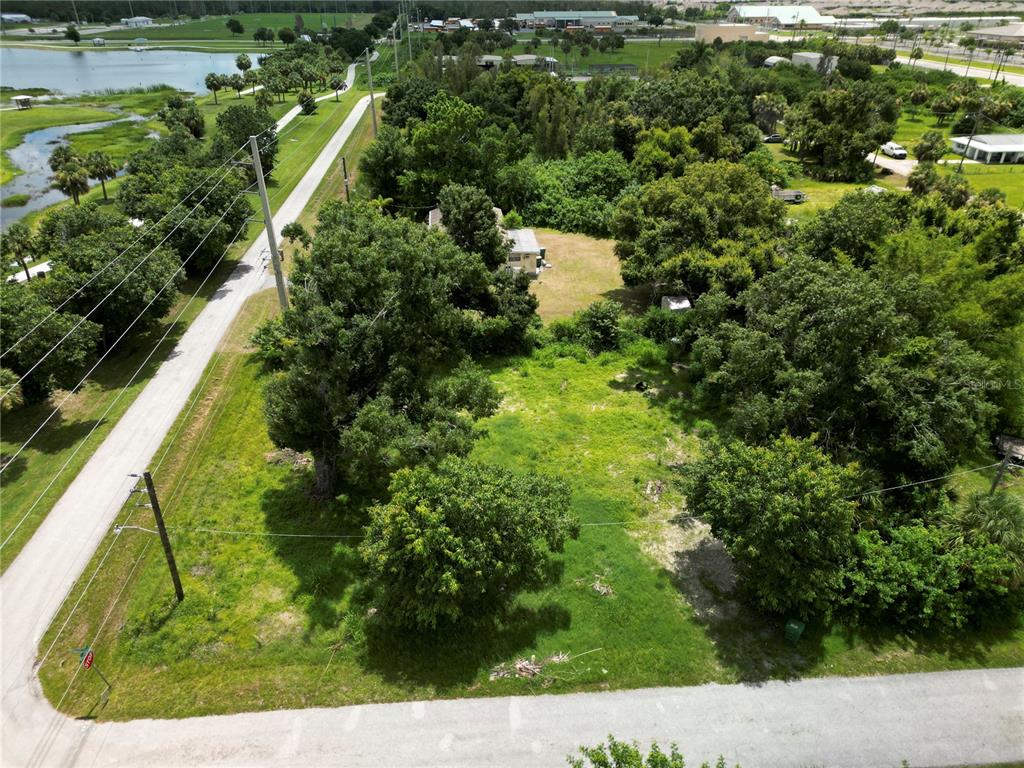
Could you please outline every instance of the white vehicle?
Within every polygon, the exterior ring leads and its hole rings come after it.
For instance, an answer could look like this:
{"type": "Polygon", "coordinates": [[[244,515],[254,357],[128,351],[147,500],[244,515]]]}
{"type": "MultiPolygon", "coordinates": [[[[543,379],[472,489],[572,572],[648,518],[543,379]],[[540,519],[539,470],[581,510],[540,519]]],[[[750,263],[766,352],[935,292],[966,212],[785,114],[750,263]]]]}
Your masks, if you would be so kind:
{"type": "Polygon", "coordinates": [[[907,156],[907,150],[899,144],[891,141],[881,146],[881,149],[884,154],[895,159],[905,159],[907,156]]]}

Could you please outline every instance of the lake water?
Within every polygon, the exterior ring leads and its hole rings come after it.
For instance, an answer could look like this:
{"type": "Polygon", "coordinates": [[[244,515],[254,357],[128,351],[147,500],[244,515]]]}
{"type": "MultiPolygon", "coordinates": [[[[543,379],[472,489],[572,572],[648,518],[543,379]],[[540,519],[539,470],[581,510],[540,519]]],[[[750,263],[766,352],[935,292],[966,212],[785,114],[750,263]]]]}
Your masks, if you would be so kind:
{"type": "MultiPolygon", "coordinates": [[[[27,194],[31,198],[25,206],[0,208],[0,229],[6,230],[9,225],[33,211],[40,210],[65,199],[67,195],[51,187],[51,171],[48,164],[49,156],[57,145],[65,142],[66,136],[98,130],[119,122],[140,121],[146,118],[135,115],[129,115],[102,122],[59,126],[42,129],[27,134],[21,144],[8,151],[8,156],[13,165],[25,172],[0,188],[0,199],[19,194],[27,194]]],[[[91,180],[90,185],[96,184],[91,180]]]]}
{"type": "MultiPolygon", "coordinates": [[[[204,78],[210,72],[237,73],[234,62],[237,54],[192,52],[152,49],[138,52],[125,50],[109,51],[91,49],[50,51],[21,48],[1,47],[0,52],[0,85],[16,88],[45,88],[71,95],[94,91],[166,84],[178,89],[192,92],[205,93],[204,78]]],[[[249,53],[254,67],[258,67],[257,53],[249,53]]]]}

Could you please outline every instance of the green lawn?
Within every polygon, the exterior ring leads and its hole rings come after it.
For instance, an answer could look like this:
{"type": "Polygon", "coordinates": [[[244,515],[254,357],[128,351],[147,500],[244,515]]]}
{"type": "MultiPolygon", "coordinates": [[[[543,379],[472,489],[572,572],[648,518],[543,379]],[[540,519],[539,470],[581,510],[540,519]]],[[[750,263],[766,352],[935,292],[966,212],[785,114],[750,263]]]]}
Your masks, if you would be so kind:
{"type": "MultiPolygon", "coordinates": [[[[550,38],[544,38],[542,44],[536,51],[536,55],[551,56],[571,72],[585,73],[590,64],[629,64],[637,66],[641,74],[649,70],[656,69],[672,60],[686,41],[675,40],[651,41],[627,41],[623,49],[602,53],[593,47],[588,56],[581,56],[579,46],[574,46],[569,55],[564,54],[558,46],[552,46],[550,38]]],[[[513,55],[525,53],[525,44],[518,43],[507,51],[513,55]]],[[[504,55],[506,49],[495,49],[495,55],[504,55]]]]}
{"type": "MultiPolygon", "coordinates": [[[[971,61],[969,75],[989,79],[994,73],[998,64],[989,60],[976,57],[971,61]]],[[[1004,72],[1018,74],[1024,74],[1024,67],[1011,64],[1004,64],[1000,69],[1000,73],[1004,72]]],[[[946,62],[946,56],[926,52],[923,57],[926,60],[936,62],[946,62]]],[[[951,56],[947,63],[966,66],[968,62],[968,57],[955,57],[951,56]]]]}
{"type": "MultiPolygon", "coordinates": [[[[685,517],[675,467],[701,451],[684,372],[674,373],[656,348],[646,344],[580,361],[543,352],[494,364],[490,370],[505,399],[473,453],[478,458],[529,472],[560,472],[573,487],[573,507],[584,523],[580,538],[554,559],[549,586],[520,598],[507,618],[483,629],[437,634],[391,633],[367,622],[356,539],[274,537],[285,532],[358,537],[364,510],[315,500],[309,495],[309,470],[281,461],[265,433],[261,392],[265,376],[243,347],[254,324],[274,311],[274,296],[266,291],[249,302],[196,398],[201,406],[181,424],[181,438],[167,443],[169,459],[157,475],[185,592],[185,603],[175,607],[162,553],[152,534],[126,529],[63,635],[54,634],[65,618],[65,607],[41,644],[65,649],[91,642],[114,689],[107,704],[100,704],[101,683],[82,675],[60,708],[71,715],[113,719],[163,717],[437,697],[512,695],[838,674],[869,674],[1024,664],[1024,629],[1008,628],[965,633],[953,641],[808,630],[796,647],[782,643],[780,623],[751,613],[731,598],[728,561],[702,541],[701,524],[685,517]],[[547,666],[539,678],[490,679],[493,668],[526,657],[544,661],[563,652],[572,660],[547,666]],[[250,532],[258,535],[211,534],[199,528],[250,532]],[[650,385],[643,395],[633,385],[640,378],[650,385]],[[119,602],[114,595],[127,578],[128,588],[119,602]]],[[[65,654],[53,653],[40,670],[44,689],[51,702],[59,700],[74,671],[65,654]]],[[[152,527],[148,514],[126,505],[133,525],[152,527]]]]}
{"type": "Polygon", "coordinates": [[[88,107],[64,106],[40,106],[27,110],[12,110],[3,112],[0,118],[1,125],[0,138],[0,184],[5,184],[21,172],[12,165],[7,157],[7,151],[19,145],[27,133],[53,126],[106,121],[118,117],[110,112],[88,107]]]}
{"type": "MultiPolygon", "coordinates": [[[[964,163],[961,170],[975,192],[979,192],[987,188],[996,188],[1006,194],[1008,204],[1018,207],[1024,207],[1024,165],[991,165],[964,163]]],[[[949,173],[955,172],[955,162],[945,166],[939,166],[940,172],[949,173]]]]}
{"type": "MultiPolygon", "coordinates": [[[[235,40],[214,40],[180,41],[171,40],[151,41],[145,44],[147,48],[202,52],[257,54],[283,48],[283,44],[277,43],[263,45],[255,43],[250,36],[242,36],[235,40]]],[[[25,48],[46,50],[57,49],[85,51],[101,54],[106,51],[117,50],[125,50],[134,45],[133,40],[137,35],[127,39],[108,40],[104,47],[95,47],[90,43],[75,44],[63,39],[34,39],[26,41],[8,37],[0,41],[0,47],[25,48]]]]}
{"type": "Polygon", "coordinates": [[[307,31],[319,32],[323,23],[329,28],[336,26],[344,27],[350,24],[356,28],[361,28],[371,21],[372,13],[301,13],[243,13],[232,16],[212,16],[204,19],[167,26],[163,25],[144,28],[103,32],[83,36],[84,41],[98,36],[109,40],[143,38],[156,41],[176,40],[195,41],[205,40],[252,41],[252,34],[260,27],[270,27],[276,31],[282,27],[293,28],[296,24],[296,15],[301,17],[307,31]],[[235,36],[225,27],[228,18],[235,18],[243,25],[245,32],[240,36],[235,36]]]}
{"type": "MultiPolygon", "coordinates": [[[[3,488],[3,514],[0,518],[0,541],[4,540],[21,518],[28,512],[47,483],[81,443],[77,455],[39,502],[0,555],[0,571],[11,562],[89,457],[173,347],[173,342],[206,302],[195,302],[137,382],[121,396],[88,442],[83,442],[85,436],[101,417],[112,400],[120,394],[128,379],[159,334],[128,338],[123,343],[129,355],[112,354],[81,390],[70,398],[62,410],[61,416],[45,428],[18,460],[19,466],[5,472],[3,488]]],[[[275,211],[289,194],[340,125],[362,93],[354,89],[342,95],[339,102],[324,101],[313,116],[298,116],[285,133],[269,190],[275,211]]],[[[57,393],[49,403],[20,409],[4,416],[0,452],[11,455],[62,398],[65,393],[57,393]]],[[[253,225],[245,238],[232,249],[225,271],[245,251],[261,230],[253,225]]],[[[227,271],[210,280],[205,290],[212,294],[227,271]]],[[[84,199],[103,200],[100,188],[96,185],[84,199]]],[[[193,290],[195,284],[186,284],[181,295],[182,299],[193,290]]],[[[108,182],[108,191],[114,192],[119,181],[108,182]]],[[[31,222],[39,219],[37,214],[26,220],[31,222]]],[[[69,200],[57,205],[72,205],[69,200]]]]}
{"type": "MultiPolygon", "coordinates": [[[[791,177],[788,187],[805,192],[809,198],[803,204],[787,205],[787,216],[797,221],[803,221],[810,218],[819,211],[831,207],[844,195],[865,188],[868,183],[834,182],[817,180],[803,173],[791,177]]],[[[898,190],[905,186],[905,178],[876,167],[873,183],[882,186],[898,190]]],[[[793,162],[797,161],[797,156],[780,144],[766,144],[768,148],[778,159],[793,162]]]]}

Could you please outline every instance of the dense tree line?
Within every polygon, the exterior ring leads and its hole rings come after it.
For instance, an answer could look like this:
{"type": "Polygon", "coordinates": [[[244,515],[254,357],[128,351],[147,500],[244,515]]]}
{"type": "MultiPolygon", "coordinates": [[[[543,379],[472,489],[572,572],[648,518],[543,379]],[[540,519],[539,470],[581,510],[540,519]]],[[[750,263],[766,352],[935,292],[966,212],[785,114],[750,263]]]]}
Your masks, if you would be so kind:
{"type": "MultiPolygon", "coordinates": [[[[128,157],[123,176],[110,207],[90,202],[58,209],[42,218],[35,230],[19,224],[2,236],[3,253],[12,255],[28,275],[28,264],[49,261],[53,270],[47,278],[3,285],[4,320],[0,333],[2,364],[14,382],[24,375],[20,388],[24,402],[43,400],[55,389],[75,386],[101,351],[128,335],[144,333],[170,310],[187,275],[205,275],[218,262],[230,242],[243,235],[253,208],[242,193],[253,180],[252,169],[226,163],[252,134],[259,134],[264,173],[272,172],[277,150],[274,121],[264,108],[248,105],[231,106],[218,115],[213,136],[207,138],[201,113],[192,101],[174,94],[157,114],[171,132],[128,157]]],[[[78,157],[72,148],[60,145],[50,157],[56,185],[64,189],[68,177],[83,175],[82,185],[67,191],[77,198],[88,190],[89,176],[104,182],[121,172],[105,155],[78,157]]]]}
{"type": "MultiPolygon", "coordinates": [[[[399,214],[421,217],[448,184],[473,185],[530,224],[614,236],[626,283],[651,286],[653,297],[682,292],[697,303],[683,318],[653,309],[640,320],[627,320],[614,302],[601,302],[550,329],[557,349],[583,355],[619,348],[632,333],[646,334],[685,354],[700,405],[716,416],[722,436],[683,473],[690,507],[708,520],[737,562],[744,591],[761,611],[811,620],[953,630],[1019,606],[1024,563],[1024,509],[1007,494],[958,496],[942,477],[985,456],[997,431],[1024,431],[1023,352],[1024,276],[1019,215],[996,190],[973,191],[960,176],[912,177],[910,193],[855,192],[800,226],[787,223],[783,206],[769,194],[793,169],[761,147],[761,133],[783,125],[804,172],[829,180],[869,180],[868,152],[893,136],[901,109],[930,109],[969,130],[979,115],[1013,115],[1018,91],[1003,86],[985,91],[946,73],[871,68],[892,59],[880,50],[825,45],[821,53],[841,57],[836,71],[760,64],[784,45],[687,46],[668,70],[638,82],[599,77],[578,88],[551,76],[502,66],[483,72],[475,63],[482,49],[470,38],[460,48],[440,47],[388,95],[384,129],[363,160],[364,179],[382,204],[399,214]]],[[[946,152],[942,141],[927,135],[914,151],[932,162],[946,152]]]]}

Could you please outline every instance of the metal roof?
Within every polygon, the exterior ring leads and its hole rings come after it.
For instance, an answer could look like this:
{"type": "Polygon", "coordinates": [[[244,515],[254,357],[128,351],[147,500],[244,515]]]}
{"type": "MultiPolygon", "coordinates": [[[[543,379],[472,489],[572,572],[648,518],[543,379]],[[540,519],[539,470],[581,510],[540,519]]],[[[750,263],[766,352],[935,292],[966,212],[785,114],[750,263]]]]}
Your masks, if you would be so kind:
{"type": "Polygon", "coordinates": [[[964,136],[953,137],[952,141],[965,146],[969,141],[972,148],[982,149],[987,152],[1024,152],[1024,134],[979,134],[972,137],[964,136]]]}
{"type": "Polygon", "coordinates": [[[512,241],[512,247],[511,249],[513,253],[540,253],[540,247],[533,229],[510,229],[506,231],[508,236],[512,241]]]}
{"type": "Polygon", "coordinates": [[[973,30],[970,34],[973,36],[996,36],[1009,39],[1011,38],[1016,39],[1024,38],[1024,23],[1012,23],[1001,26],[982,28],[973,30]]]}
{"type": "Polygon", "coordinates": [[[738,16],[745,19],[774,18],[782,25],[797,25],[802,22],[806,24],[836,24],[836,17],[822,15],[814,7],[807,5],[734,5],[730,12],[735,12],[738,16]]]}
{"type": "Polygon", "coordinates": [[[537,11],[526,13],[516,13],[516,20],[548,19],[561,20],[588,19],[601,18],[613,18],[636,19],[639,17],[633,16],[620,16],[613,10],[607,11],[537,11]]]}

